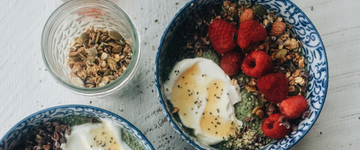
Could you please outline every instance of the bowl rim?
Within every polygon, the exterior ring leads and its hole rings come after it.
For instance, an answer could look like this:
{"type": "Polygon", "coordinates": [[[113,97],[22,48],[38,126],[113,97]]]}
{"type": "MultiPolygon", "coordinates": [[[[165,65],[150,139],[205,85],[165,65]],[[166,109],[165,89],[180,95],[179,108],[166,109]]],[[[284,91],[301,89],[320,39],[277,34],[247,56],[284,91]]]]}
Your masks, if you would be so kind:
{"type": "MultiPolygon", "coordinates": [[[[123,73],[129,72],[126,77],[122,78],[124,80],[120,82],[121,76],[120,76],[111,83],[105,85],[105,86],[93,88],[87,88],[70,84],[61,79],[58,74],[55,73],[52,66],[48,63],[48,58],[45,53],[46,46],[43,45],[43,39],[47,36],[45,35],[49,33],[44,32],[47,31],[48,25],[51,25],[52,21],[57,13],[67,5],[78,0],[70,0],[65,2],[56,8],[47,19],[42,30],[40,43],[41,47],[41,53],[43,61],[46,67],[49,71],[49,74],[58,82],[67,89],[74,93],[85,96],[94,97],[101,97],[109,95],[113,93],[122,88],[125,88],[133,77],[134,77],[139,67],[141,58],[141,38],[138,29],[128,13],[121,8],[121,7],[114,3],[108,0],[95,0],[94,2],[100,3],[104,2],[105,3],[112,7],[115,7],[117,11],[124,15],[125,18],[128,22],[131,28],[133,34],[134,42],[134,46],[131,48],[137,50],[137,55],[133,55],[130,63],[134,62],[132,70],[127,70],[123,73]],[[137,60],[133,62],[133,58],[137,60]]],[[[91,1],[81,0],[87,2],[93,2],[91,1]]]]}
{"type": "MultiPolygon", "coordinates": [[[[179,15],[179,14],[183,12],[183,10],[189,6],[197,0],[192,0],[187,3],[177,12],[169,23],[164,32],[160,41],[157,54],[156,53],[155,70],[154,74],[155,76],[155,82],[157,90],[158,95],[158,99],[162,108],[163,112],[173,128],[176,130],[185,141],[194,147],[198,149],[203,149],[197,144],[195,142],[185,135],[183,131],[176,125],[175,121],[171,118],[171,114],[167,110],[166,106],[164,105],[165,103],[162,96],[159,77],[159,64],[160,52],[162,48],[166,35],[168,32],[171,25],[172,25],[179,15]]],[[[320,46],[324,48],[324,51],[323,49],[326,65],[326,82],[324,85],[324,89],[325,87],[323,102],[315,119],[313,123],[307,131],[306,130],[304,135],[298,139],[296,139],[297,141],[291,144],[287,147],[288,149],[292,147],[296,144],[308,133],[315,123],[319,117],[321,113],[323,107],[325,103],[326,98],[328,89],[329,77],[329,70],[327,57],[325,47],[318,31],[314,25],[304,12],[296,5],[292,2],[290,1],[286,1],[300,11],[300,13],[304,15],[305,19],[307,19],[316,32],[316,34],[319,38],[319,40],[320,46]]]]}
{"type": "Polygon", "coordinates": [[[5,139],[19,126],[24,122],[31,118],[32,118],[42,113],[44,113],[52,110],[68,108],[87,108],[99,110],[102,112],[106,113],[126,123],[130,128],[134,129],[138,133],[145,143],[149,145],[151,149],[151,150],[155,150],[152,144],[151,143],[142,132],[131,123],[122,117],[112,112],[98,107],[87,105],[81,105],[72,104],[68,105],[61,105],[47,108],[36,112],[24,118],[13,126],[0,140],[0,143],[4,142],[5,139]]]}

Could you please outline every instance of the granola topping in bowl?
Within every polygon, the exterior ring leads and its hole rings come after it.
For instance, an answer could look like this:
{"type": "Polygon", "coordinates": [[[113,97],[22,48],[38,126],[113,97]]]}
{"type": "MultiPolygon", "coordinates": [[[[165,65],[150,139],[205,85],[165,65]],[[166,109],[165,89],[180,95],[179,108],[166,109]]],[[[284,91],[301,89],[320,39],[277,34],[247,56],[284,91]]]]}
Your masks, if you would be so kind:
{"type": "Polygon", "coordinates": [[[86,29],[86,32],[82,33],[80,37],[76,37],[70,45],[67,63],[71,70],[70,74],[77,82],[79,84],[85,87],[91,88],[100,87],[112,82],[122,75],[128,66],[130,62],[132,55],[132,50],[129,43],[123,38],[121,34],[116,31],[108,31],[104,29],[96,29],[96,31],[92,25],[86,29]]]}

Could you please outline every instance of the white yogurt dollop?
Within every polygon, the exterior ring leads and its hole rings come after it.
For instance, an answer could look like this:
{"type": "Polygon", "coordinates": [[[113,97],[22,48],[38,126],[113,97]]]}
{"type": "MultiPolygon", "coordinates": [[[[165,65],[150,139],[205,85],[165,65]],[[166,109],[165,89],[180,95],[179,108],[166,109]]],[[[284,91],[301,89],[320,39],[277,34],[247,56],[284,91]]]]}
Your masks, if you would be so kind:
{"type": "Polygon", "coordinates": [[[116,124],[112,121],[108,119],[101,119],[102,123],[91,124],[89,123],[75,126],[71,127],[71,135],[66,135],[67,143],[61,145],[62,150],[131,150],[121,139],[121,130],[120,126],[116,124]]]}
{"type": "Polygon", "coordinates": [[[194,133],[197,139],[202,142],[209,145],[218,143],[235,134],[237,128],[243,124],[236,119],[233,105],[241,100],[240,89],[238,85],[232,86],[230,78],[219,66],[209,59],[199,58],[193,59],[184,59],[176,64],[169,76],[169,80],[164,83],[165,93],[166,98],[176,107],[179,108],[178,114],[179,114],[182,124],[189,128],[194,129],[194,133]]]}

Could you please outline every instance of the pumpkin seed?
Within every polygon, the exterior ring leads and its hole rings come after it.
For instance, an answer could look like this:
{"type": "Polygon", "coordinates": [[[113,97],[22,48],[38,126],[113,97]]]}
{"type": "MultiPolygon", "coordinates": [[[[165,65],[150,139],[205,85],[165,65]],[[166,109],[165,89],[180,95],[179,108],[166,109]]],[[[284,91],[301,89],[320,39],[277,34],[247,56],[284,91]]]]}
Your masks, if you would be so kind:
{"type": "Polygon", "coordinates": [[[80,39],[83,43],[86,43],[89,39],[89,35],[85,32],[81,34],[80,39]]]}
{"type": "Polygon", "coordinates": [[[109,33],[109,37],[114,40],[117,41],[119,41],[123,39],[123,37],[121,36],[122,35],[115,31],[110,31],[109,33]]]}
{"type": "Polygon", "coordinates": [[[104,72],[103,76],[106,76],[110,74],[110,69],[108,69],[104,72]]]}
{"type": "Polygon", "coordinates": [[[121,40],[117,41],[115,41],[115,42],[120,45],[123,46],[127,43],[124,41],[124,39],[121,40]]]}
{"type": "Polygon", "coordinates": [[[116,45],[116,46],[112,48],[112,52],[116,54],[122,53],[120,52],[123,50],[123,46],[116,45]]]}
{"type": "Polygon", "coordinates": [[[286,49],[282,49],[278,51],[277,51],[274,56],[275,59],[280,59],[286,55],[287,54],[287,50],[286,49]]]}
{"type": "Polygon", "coordinates": [[[260,17],[263,17],[266,13],[266,11],[264,7],[260,5],[255,5],[252,7],[254,13],[256,13],[254,14],[260,17]]]}
{"type": "Polygon", "coordinates": [[[107,62],[111,70],[116,70],[118,67],[117,63],[112,59],[108,59],[107,62]]]}

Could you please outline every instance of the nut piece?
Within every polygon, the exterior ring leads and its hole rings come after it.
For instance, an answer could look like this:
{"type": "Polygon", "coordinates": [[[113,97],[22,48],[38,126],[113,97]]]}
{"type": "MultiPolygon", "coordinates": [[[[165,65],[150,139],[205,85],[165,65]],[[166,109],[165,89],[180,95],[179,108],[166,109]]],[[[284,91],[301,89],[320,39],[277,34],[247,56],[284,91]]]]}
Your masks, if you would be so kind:
{"type": "Polygon", "coordinates": [[[300,44],[299,45],[300,41],[299,41],[294,38],[289,38],[284,42],[284,46],[288,49],[293,50],[299,48],[300,44]]]}
{"type": "Polygon", "coordinates": [[[300,57],[298,64],[298,66],[301,70],[302,68],[303,70],[305,61],[304,57],[300,57]]]}
{"type": "Polygon", "coordinates": [[[286,27],[285,23],[277,21],[275,22],[274,22],[270,31],[269,35],[275,36],[279,36],[285,31],[286,27]]]}
{"type": "Polygon", "coordinates": [[[108,57],[108,54],[106,53],[102,53],[101,55],[101,59],[104,60],[108,57]]]}
{"type": "Polygon", "coordinates": [[[202,56],[203,51],[201,50],[203,49],[199,49],[198,53],[197,54],[198,56],[202,56]]]}
{"type": "Polygon", "coordinates": [[[245,9],[241,14],[239,22],[241,23],[247,20],[253,20],[254,14],[253,15],[253,10],[251,9],[245,9]]]}
{"type": "Polygon", "coordinates": [[[262,110],[257,110],[256,112],[256,116],[260,118],[261,120],[264,116],[264,111],[262,110]]]}
{"type": "Polygon", "coordinates": [[[253,109],[252,114],[255,114],[258,110],[262,110],[266,108],[265,107],[264,105],[261,105],[257,106],[253,109]]]}
{"type": "Polygon", "coordinates": [[[257,91],[256,87],[247,85],[245,85],[245,89],[250,93],[251,92],[256,92],[257,91]]]}
{"type": "Polygon", "coordinates": [[[172,112],[173,113],[177,113],[179,110],[179,108],[177,107],[175,107],[172,112]]]}
{"type": "Polygon", "coordinates": [[[236,86],[237,85],[237,81],[234,77],[231,81],[231,85],[236,86]]]}
{"type": "Polygon", "coordinates": [[[256,86],[256,79],[255,78],[251,78],[253,79],[247,84],[250,86],[256,86]]]}

